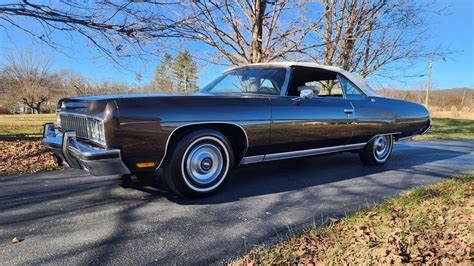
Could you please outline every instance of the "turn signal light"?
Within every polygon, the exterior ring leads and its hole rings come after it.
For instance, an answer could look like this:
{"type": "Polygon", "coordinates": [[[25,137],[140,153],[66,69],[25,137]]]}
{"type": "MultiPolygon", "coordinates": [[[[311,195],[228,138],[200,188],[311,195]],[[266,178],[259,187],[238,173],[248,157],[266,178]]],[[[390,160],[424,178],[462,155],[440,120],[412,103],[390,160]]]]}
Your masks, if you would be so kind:
{"type": "Polygon", "coordinates": [[[139,168],[142,168],[153,167],[157,164],[154,162],[141,162],[143,163],[138,163],[135,165],[139,168]]]}

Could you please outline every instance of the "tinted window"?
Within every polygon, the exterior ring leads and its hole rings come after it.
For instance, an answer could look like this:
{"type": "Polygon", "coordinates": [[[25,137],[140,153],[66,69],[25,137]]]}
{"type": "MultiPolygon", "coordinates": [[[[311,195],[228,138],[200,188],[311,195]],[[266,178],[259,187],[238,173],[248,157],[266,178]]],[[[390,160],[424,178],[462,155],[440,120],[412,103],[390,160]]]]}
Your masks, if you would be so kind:
{"type": "Polygon", "coordinates": [[[246,93],[269,94],[279,95],[285,79],[286,72],[286,68],[268,68],[253,67],[249,68],[243,68],[234,70],[226,73],[202,89],[201,92],[212,93],[246,93]]]}
{"type": "Polygon", "coordinates": [[[366,97],[364,93],[356,86],[351,82],[345,78],[341,76],[339,76],[343,90],[347,99],[362,99],[366,97]]]}

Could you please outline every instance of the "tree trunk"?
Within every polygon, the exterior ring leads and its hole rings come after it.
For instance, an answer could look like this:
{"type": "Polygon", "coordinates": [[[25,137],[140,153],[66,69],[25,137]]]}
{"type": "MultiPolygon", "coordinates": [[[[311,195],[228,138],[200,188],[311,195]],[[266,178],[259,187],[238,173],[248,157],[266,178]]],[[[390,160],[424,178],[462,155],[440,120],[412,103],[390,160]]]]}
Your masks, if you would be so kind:
{"type": "Polygon", "coordinates": [[[35,106],[34,108],[35,114],[40,114],[41,112],[41,106],[43,102],[38,102],[35,106]]]}
{"type": "Polygon", "coordinates": [[[252,55],[251,57],[252,63],[256,63],[261,62],[262,58],[262,45],[263,23],[266,6],[266,0],[254,0],[253,17],[254,21],[252,27],[252,55]]]}
{"type": "Polygon", "coordinates": [[[329,3],[329,0],[323,0],[322,2],[324,6],[324,13],[326,24],[326,31],[324,39],[325,44],[324,49],[324,64],[327,65],[332,65],[331,58],[333,51],[333,46],[336,45],[332,43],[332,31],[333,27],[332,16],[332,3],[329,3]]]}

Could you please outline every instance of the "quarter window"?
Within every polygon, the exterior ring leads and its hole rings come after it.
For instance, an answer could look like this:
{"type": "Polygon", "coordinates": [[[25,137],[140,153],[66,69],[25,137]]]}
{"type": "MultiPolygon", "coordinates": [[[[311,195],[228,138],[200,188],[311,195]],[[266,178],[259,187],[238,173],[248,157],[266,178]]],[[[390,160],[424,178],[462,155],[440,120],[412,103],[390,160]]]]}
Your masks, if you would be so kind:
{"type": "Polygon", "coordinates": [[[339,79],[347,99],[362,99],[366,97],[366,95],[355,85],[350,81],[342,76],[339,75],[339,79]]]}
{"type": "Polygon", "coordinates": [[[335,79],[329,79],[327,80],[323,80],[307,82],[306,81],[305,86],[315,86],[319,89],[319,93],[315,96],[324,97],[343,97],[343,92],[339,80],[335,79]]]}

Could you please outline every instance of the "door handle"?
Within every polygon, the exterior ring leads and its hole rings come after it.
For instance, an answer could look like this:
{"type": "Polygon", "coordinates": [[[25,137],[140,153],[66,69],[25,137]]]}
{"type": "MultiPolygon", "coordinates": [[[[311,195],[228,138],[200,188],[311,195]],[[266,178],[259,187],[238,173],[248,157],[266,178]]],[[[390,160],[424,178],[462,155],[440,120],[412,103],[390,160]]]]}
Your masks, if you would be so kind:
{"type": "Polygon", "coordinates": [[[302,98],[300,97],[296,97],[291,99],[293,103],[293,104],[298,105],[300,104],[302,98]]]}
{"type": "Polygon", "coordinates": [[[354,109],[344,109],[344,112],[348,114],[350,114],[354,112],[354,109]]]}

